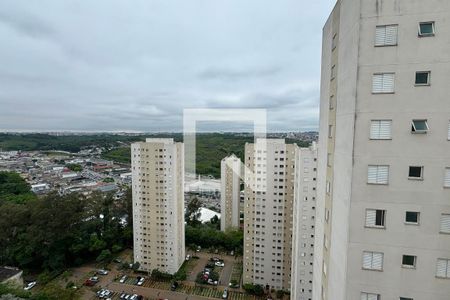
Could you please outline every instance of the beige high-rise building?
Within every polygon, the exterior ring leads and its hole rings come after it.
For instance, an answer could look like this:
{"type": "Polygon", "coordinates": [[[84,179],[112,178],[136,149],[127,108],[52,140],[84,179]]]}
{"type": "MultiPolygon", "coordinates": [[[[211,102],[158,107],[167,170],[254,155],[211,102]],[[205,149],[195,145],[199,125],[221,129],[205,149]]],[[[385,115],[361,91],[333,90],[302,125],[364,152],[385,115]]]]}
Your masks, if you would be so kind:
{"type": "Polygon", "coordinates": [[[313,299],[340,300],[423,300],[450,300],[450,103],[448,98],[450,93],[450,1],[434,0],[339,0],[323,29],[322,75],[321,87],[317,214],[313,290],[313,299]]]}
{"type": "Polygon", "coordinates": [[[293,210],[294,214],[293,218],[292,259],[291,299],[300,300],[312,300],[313,263],[314,259],[315,219],[316,212],[317,162],[317,145],[314,141],[311,146],[307,148],[297,148],[295,159],[294,202],[293,210]]]}
{"type": "Polygon", "coordinates": [[[290,290],[292,243],[293,211],[295,166],[295,153],[297,146],[293,144],[286,144],[284,139],[258,139],[254,144],[246,143],[245,148],[245,174],[244,225],[243,283],[249,283],[258,284],[279,290],[283,289],[290,290]]]}
{"type": "Polygon", "coordinates": [[[184,213],[184,150],[183,143],[176,143],[171,139],[150,138],[143,142],[133,143],[131,146],[133,205],[134,258],[134,262],[140,262],[140,269],[149,272],[155,269],[172,274],[178,271],[185,258],[184,213]]]}
{"type": "Polygon", "coordinates": [[[240,222],[240,192],[241,170],[241,160],[233,154],[221,160],[221,230],[224,231],[231,228],[239,228],[240,222]]]}

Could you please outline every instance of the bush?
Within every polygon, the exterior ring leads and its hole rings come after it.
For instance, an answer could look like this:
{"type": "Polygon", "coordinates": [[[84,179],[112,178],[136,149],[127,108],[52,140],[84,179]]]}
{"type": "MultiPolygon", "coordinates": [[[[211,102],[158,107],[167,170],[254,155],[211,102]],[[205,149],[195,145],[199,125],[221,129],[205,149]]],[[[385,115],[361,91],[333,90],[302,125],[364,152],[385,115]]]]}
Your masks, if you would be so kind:
{"type": "Polygon", "coordinates": [[[174,276],[168,273],[162,272],[157,269],[153,269],[151,273],[151,278],[157,281],[168,281],[172,279],[173,277],[174,276]]]}
{"type": "Polygon", "coordinates": [[[252,295],[261,296],[264,294],[264,290],[263,286],[259,285],[249,284],[251,283],[247,283],[243,285],[244,290],[248,293],[252,295]]]}

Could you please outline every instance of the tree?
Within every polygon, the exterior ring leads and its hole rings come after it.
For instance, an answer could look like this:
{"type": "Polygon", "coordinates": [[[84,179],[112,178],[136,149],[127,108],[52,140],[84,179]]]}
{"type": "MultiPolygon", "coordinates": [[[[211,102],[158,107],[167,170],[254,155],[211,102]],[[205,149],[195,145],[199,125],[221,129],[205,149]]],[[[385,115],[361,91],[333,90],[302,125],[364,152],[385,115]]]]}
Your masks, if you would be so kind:
{"type": "Polygon", "coordinates": [[[112,254],[110,250],[106,249],[104,251],[103,249],[97,258],[96,257],[96,262],[102,263],[106,263],[111,261],[112,257],[112,254]]]}
{"type": "Polygon", "coordinates": [[[79,164],[67,164],[66,167],[71,170],[75,172],[81,172],[83,169],[81,165],[79,164]]]}
{"type": "Polygon", "coordinates": [[[193,226],[201,224],[202,223],[198,220],[201,214],[200,215],[201,201],[195,196],[193,196],[190,200],[187,206],[185,216],[185,220],[188,225],[192,225],[193,226]]]}
{"type": "Polygon", "coordinates": [[[0,174],[0,204],[5,201],[9,201],[22,204],[37,197],[31,191],[31,187],[18,173],[1,171],[0,174]]]}

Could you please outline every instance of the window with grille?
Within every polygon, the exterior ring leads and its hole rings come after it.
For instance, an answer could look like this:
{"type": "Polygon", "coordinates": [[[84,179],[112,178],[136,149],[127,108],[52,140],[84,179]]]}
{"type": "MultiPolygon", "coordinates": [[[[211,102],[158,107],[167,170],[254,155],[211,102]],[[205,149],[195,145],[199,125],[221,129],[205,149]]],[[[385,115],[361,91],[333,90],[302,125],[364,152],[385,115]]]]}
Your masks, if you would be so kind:
{"type": "Polygon", "coordinates": [[[372,93],[376,94],[383,93],[394,93],[394,82],[395,74],[393,73],[376,73],[378,74],[373,74],[372,91],[372,93]]]}
{"type": "Polygon", "coordinates": [[[366,224],[365,222],[366,227],[384,228],[385,226],[385,220],[386,212],[385,210],[375,209],[367,209],[366,212],[366,224]]]}
{"type": "Polygon", "coordinates": [[[436,277],[443,278],[450,278],[450,259],[445,259],[441,258],[437,260],[437,262],[436,277]]]}
{"type": "Polygon", "coordinates": [[[368,183],[371,184],[388,184],[389,176],[389,166],[385,165],[369,165],[368,168],[368,183]]]}
{"type": "Polygon", "coordinates": [[[445,233],[450,234],[450,214],[441,214],[440,225],[440,231],[441,233],[445,233]]]}
{"type": "Polygon", "coordinates": [[[382,271],[383,265],[383,253],[375,252],[364,251],[363,254],[363,269],[372,270],[382,271]]]}
{"type": "Polygon", "coordinates": [[[450,167],[446,167],[448,168],[445,168],[444,181],[444,187],[449,188],[450,188],[450,167]]]}
{"type": "Polygon", "coordinates": [[[361,300],[380,300],[380,295],[378,294],[362,292],[361,295],[361,300]]]}
{"type": "Polygon", "coordinates": [[[371,120],[370,135],[370,139],[379,140],[391,139],[392,137],[392,120],[371,120]]]}
{"type": "Polygon", "coordinates": [[[395,46],[397,45],[398,35],[398,25],[394,24],[396,25],[384,25],[376,26],[375,42],[375,46],[395,46]]]}

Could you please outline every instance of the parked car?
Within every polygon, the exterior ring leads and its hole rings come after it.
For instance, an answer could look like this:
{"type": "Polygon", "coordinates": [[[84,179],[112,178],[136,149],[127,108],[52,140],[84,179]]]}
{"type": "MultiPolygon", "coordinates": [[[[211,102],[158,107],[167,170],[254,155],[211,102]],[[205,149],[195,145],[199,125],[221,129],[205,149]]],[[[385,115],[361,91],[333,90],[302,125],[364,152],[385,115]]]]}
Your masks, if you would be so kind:
{"type": "Polygon", "coordinates": [[[103,269],[101,269],[97,271],[98,274],[103,275],[107,275],[108,273],[108,271],[103,269]]]}
{"type": "Polygon", "coordinates": [[[89,278],[90,281],[97,282],[99,281],[99,278],[97,276],[93,276],[89,278]]]}
{"type": "Polygon", "coordinates": [[[223,261],[217,261],[215,264],[215,266],[220,267],[224,267],[225,266],[223,261]]]}
{"type": "Polygon", "coordinates": [[[128,299],[133,300],[137,300],[138,296],[137,294],[134,294],[128,299]]]}
{"type": "Polygon", "coordinates": [[[214,257],[210,258],[210,261],[213,261],[216,262],[221,260],[217,257],[214,257]]]}
{"type": "Polygon", "coordinates": [[[200,252],[201,248],[201,246],[198,246],[196,250],[196,252],[200,252]]]}
{"type": "Polygon", "coordinates": [[[29,290],[33,288],[36,284],[36,281],[32,281],[34,282],[29,282],[24,288],[24,290],[29,290]]]}
{"type": "Polygon", "coordinates": [[[89,279],[87,279],[83,284],[86,286],[93,286],[98,282],[96,281],[92,281],[89,279]]]}
{"type": "Polygon", "coordinates": [[[228,290],[225,288],[222,295],[222,299],[227,299],[228,297],[228,290]]]}
{"type": "Polygon", "coordinates": [[[127,277],[127,275],[123,275],[120,279],[119,281],[120,283],[124,283],[126,281],[127,277]]]}
{"type": "Polygon", "coordinates": [[[145,280],[145,277],[142,277],[137,283],[138,286],[142,286],[145,280]]]}
{"type": "Polygon", "coordinates": [[[121,299],[125,299],[125,296],[128,295],[124,292],[122,292],[119,297],[121,299]]]}
{"type": "Polygon", "coordinates": [[[213,279],[208,279],[207,282],[208,284],[213,285],[218,285],[218,281],[217,280],[215,281],[211,280],[213,279]]]}
{"type": "Polygon", "coordinates": [[[188,256],[187,254],[185,260],[188,261],[190,260],[191,256],[189,253],[188,256]]]}
{"type": "Polygon", "coordinates": [[[171,286],[171,290],[174,291],[178,288],[179,285],[178,282],[174,281],[171,286]]]}
{"type": "Polygon", "coordinates": [[[230,254],[232,256],[234,256],[234,251],[231,251],[230,254]]]}
{"type": "Polygon", "coordinates": [[[208,268],[212,269],[212,267],[213,269],[215,265],[214,262],[208,262],[205,267],[208,268]]]}

